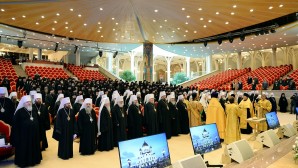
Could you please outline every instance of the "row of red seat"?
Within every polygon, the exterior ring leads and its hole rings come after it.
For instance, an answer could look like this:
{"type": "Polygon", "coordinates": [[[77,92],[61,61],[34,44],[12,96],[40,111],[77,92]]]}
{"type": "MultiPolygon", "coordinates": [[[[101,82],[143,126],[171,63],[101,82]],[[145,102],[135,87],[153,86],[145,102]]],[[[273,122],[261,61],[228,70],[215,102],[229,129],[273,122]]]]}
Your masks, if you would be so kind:
{"type": "MultiPolygon", "coordinates": [[[[2,59],[0,59],[0,79],[3,80],[5,76],[6,77],[11,81],[16,81],[18,77],[12,64],[10,60],[2,59]]],[[[11,86],[11,90],[9,91],[16,91],[16,84],[15,82],[11,82],[10,85],[11,86]]]]}
{"type": "MultiPolygon", "coordinates": [[[[237,78],[237,80],[242,82],[243,86],[243,90],[250,90],[252,89],[252,85],[247,83],[247,80],[250,75],[252,78],[257,77],[259,82],[256,87],[257,90],[261,90],[262,88],[262,82],[263,82],[265,78],[270,86],[271,85],[277,80],[281,77],[285,75],[291,71],[293,67],[291,66],[293,65],[280,65],[282,66],[273,67],[271,66],[261,67],[243,75],[237,78]]],[[[231,90],[231,81],[223,85],[218,88],[220,90],[231,90]]]]}
{"type": "Polygon", "coordinates": [[[38,74],[42,77],[53,79],[51,78],[67,78],[69,77],[63,69],[63,68],[44,67],[36,66],[26,66],[25,70],[28,76],[33,77],[37,74],[38,74]]]}
{"type": "Polygon", "coordinates": [[[88,70],[86,70],[79,66],[71,65],[73,64],[70,64],[66,65],[67,69],[71,72],[80,80],[93,80],[91,79],[100,80],[106,80],[106,77],[98,71],[88,70]]]}
{"type": "MultiPolygon", "coordinates": [[[[215,75],[203,80],[198,82],[194,84],[196,87],[197,85],[200,90],[212,89],[215,89],[224,84],[231,81],[240,76],[246,73],[250,72],[250,68],[244,68],[246,69],[236,70],[228,70],[215,75]]],[[[193,87],[192,85],[191,87],[193,87]]]]}

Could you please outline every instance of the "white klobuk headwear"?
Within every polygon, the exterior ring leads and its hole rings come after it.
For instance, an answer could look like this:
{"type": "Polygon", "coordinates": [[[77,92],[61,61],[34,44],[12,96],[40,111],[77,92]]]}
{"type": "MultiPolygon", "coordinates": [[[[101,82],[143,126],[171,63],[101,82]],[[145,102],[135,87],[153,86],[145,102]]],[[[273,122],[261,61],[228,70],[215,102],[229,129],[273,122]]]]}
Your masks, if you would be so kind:
{"type": "Polygon", "coordinates": [[[128,97],[129,99],[132,94],[133,96],[133,92],[132,91],[128,91],[126,99],[127,101],[128,97]]]}
{"type": "Polygon", "coordinates": [[[115,105],[118,104],[119,106],[119,102],[122,102],[120,101],[124,102],[123,96],[118,96],[115,101],[115,105]]]}
{"type": "Polygon", "coordinates": [[[169,104],[171,101],[171,99],[175,99],[175,96],[172,94],[171,94],[167,96],[167,100],[169,104]]]}
{"type": "Polygon", "coordinates": [[[33,104],[34,102],[35,104],[36,99],[39,99],[37,98],[41,99],[41,103],[42,101],[42,95],[40,93],[36,93],[34,96],[33,104]]]}
{"type": "Polygon", "coordinates": [[[109,98],[105,97],[107,98],[103,98],[102,101],[102,102],[99,109],[99,115],[97,124],[98,128],[98,135],[101,135],[100,128],[100,123],[101,113],[104,106],[106,104],[110,103],[109,98]]]}
{"type": "Polygon", "coordinates": [[[59,107],[58,111],[63,108],[64,108],[65,104],[70,103],[71,103],[70,100],[70,99],[71,98],[67,97],[62,99],[60,104],[59,107]]]}
{"type": "Polygon", "coordinates": [[[83,108],[84,110],[87,106],[87,104],[91,104],[92,106],[92,99],[90,98],[86,98],[83,103],[80,109],[80,112],[83,108]]]}
{"type": "Polygon", "coordinates": [[[165,91],[161,91],[159,95],[159,99],[160,101],[162,97],[165,96],[166,96],[166,92],[165,91]]]}
{"type": "Polygon", "coordinates": [[[11,92],[9,96],[9,100],[10,99],[15,96],[16,98],[17,96],[17,92],[11,92]]]}
{"type": "Polygon", "coordinates": [[[183,95],[179,95],[177,100],[177,104],[180,100],[184,99],[184,96],[183,95]]]}
{"type": "Polygon", "coordinates": [[[64,98],[64,94],[59,94],[56,100],[56,104],[59,100],[60,101],[61,98],[64,98]]]}
{"type": "Polygon", "coordinates": [[[8,92],[6,87],[0,87],[0,94],[5,94],[5,97],[8,97],[8,92]]]}
{"type": "Polygon", "coordinates": [[[104,95],[104,92],[102,91],[100,91],[97,97],[97,99],[103,95],[104,95]]]}
{"type": "Polygon", "coordinates": [[[33,101],[32,100],[30,95],[26,95],[22,97],[16,109],[15,113],[20,109],[24,107],[24,103],[29,102],[33,101]]]}
{"type": "Polygon", "coordinates": [[[80,103],[78,102],[84,98],[82,97],[84,96],[80,95],[78,97],[77,95],[75,102],[73,103],[80,103]]]}
{"type": "Polygon", "coordinates": [[[154,100],[154,94],[147,94],[146,97],[147,95],[145,102],[146,105],[149,101],[149,100],[153,98],[154,100]]]}
{"type": "Polygon", "coordinates": [[[131,95],[129,101],[128,106],[130,106],[133,102],[134,101],[138,100],[136,95],[131,95]]]}

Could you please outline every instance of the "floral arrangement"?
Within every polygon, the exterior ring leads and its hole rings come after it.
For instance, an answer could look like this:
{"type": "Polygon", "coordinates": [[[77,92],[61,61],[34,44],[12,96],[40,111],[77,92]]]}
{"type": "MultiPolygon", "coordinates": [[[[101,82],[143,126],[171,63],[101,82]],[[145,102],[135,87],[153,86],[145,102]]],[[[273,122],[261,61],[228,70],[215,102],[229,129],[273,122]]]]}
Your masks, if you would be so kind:
{"type": "Polygon", "coordinates": [[[294,160],[297,161],[298,161],[298,137],[296,137],[296,140],[294,145],[293,146],[294,156],[294,160]]]}

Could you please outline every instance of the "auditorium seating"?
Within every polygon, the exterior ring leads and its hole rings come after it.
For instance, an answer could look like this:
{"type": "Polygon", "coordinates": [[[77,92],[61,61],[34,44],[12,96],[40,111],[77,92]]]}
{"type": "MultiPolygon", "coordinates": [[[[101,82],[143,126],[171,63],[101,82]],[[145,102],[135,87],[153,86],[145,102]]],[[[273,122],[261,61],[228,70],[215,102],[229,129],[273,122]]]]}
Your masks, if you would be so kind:
{"type": "MultiPolygon", "coordinates": [[[[247,69],[235,70],[228,70],[215,75],[203,80],[196,83],[193,85],[199,86],[197,87],[201,90],[212,89],[216,89],[220,86],[235,79],[236,78],[244,74],[249,72],[250,70],[250,68],[245,68],[247,69]]],[[[227,90],[226,88],[225,90],[227,90]]]]}
{"type": "MultiPolygon", "coordinates": [[[[292,70],[292,66],[290,65],[282,65],[277,67],[267,66],[258,68],[250,72],[238,77],[237,80],[242,82],[243,86],[242,90],[250,90],[252,89],[252,85],[247,83],[247,79],[250,75],[252,78],[257,77],[259,82],[259,83],[256,87],[257,90],[261,90],[262,88],[262,83],[265,78],[266,78],[269,85],[269,86],[273,84],[275,80],[279,79],[280,77],[285,75],[291,71],[292,70]]],[[[221,86],[219,89],[226,90],[231,90],[231,81],[221,86]]]]}
{"type": "Polygon", "coordinates": [[[38,74],[42,77],[53,79],[58,78],[67,78],[69,77],[63,69],[63,68],[46,67],[36,66],[26,66],[25,70],[28,76],[29,76],[33,78],[36,74],[38,74]]]}
{"type": "MultiPolygon", "coordinates": [[[[9,143],[10,141],[11,127],[7,124],[1,120],[0,121],[0,133],[5,135],[6,138],[5,139],[6,143],[9,143]]],[[[11,146],[6,146],[4,147],[0,147],[0,161],[4,159],[6,159],[13,155],[14,153],[14,148],[11,146]]]]}
{"type": "Polygon", "coordinates": [[[289,77],[293,79],[294,80],[296,85],[296,89],[298,89],[298,69],[294,70],[290,75],[289,73],[289,77]]]}
{"type": "Polygon", "coordinates": [[[16,91],[16,82],[15,82],[17,78],[18,78],[16,73],[14,69],[10,60],[2,59],[0,59],[0,77],[1,81],[6,77],[11,81],[10,85],[11,87],[11,91],[16,91]]]}
{"type": "Polygon", "coordinates": [[[66,66],[68,70],[74,74],[79,80],[93,80],[91,79],[100,80],[106,80],[105,76],[98,71],[88,70],[83,69],[82,67],[73,65],[71,64],[67,64],[66,66]]]}

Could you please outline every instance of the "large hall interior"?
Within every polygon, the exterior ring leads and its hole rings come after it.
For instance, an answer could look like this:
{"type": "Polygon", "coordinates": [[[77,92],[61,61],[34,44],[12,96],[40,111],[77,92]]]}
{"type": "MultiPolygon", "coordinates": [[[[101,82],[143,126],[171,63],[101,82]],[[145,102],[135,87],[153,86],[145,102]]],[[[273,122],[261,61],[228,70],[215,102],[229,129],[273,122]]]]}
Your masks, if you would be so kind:
{"type": "Polygon", "coordinates": [[[298,0],[163,0],[102,0],[24,1],[0,0],[0,167],[55,167],[69,166],[73,167],[134,168],[188,168],[209,167],[216,164],[218,167],[277,168],[285,167],[292,168],[298,167],[298,21],[298,0]]]}

